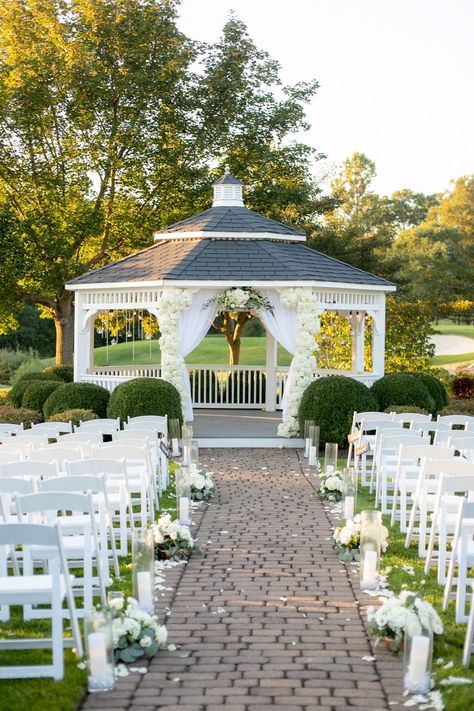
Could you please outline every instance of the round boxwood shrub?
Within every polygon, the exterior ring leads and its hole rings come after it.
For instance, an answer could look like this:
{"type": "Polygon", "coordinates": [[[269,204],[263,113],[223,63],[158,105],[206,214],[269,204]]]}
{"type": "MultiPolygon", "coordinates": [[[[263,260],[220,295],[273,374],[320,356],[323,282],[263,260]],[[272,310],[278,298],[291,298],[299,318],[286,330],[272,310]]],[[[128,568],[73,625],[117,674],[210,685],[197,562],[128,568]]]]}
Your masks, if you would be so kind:
{"type": "Polygon", "coordinates": [[[26,373],[18,379],[14,386],[10,390],[8,398],[11,404],[16,407],[21,407],[24,394],[27,388],[31,383],[33,381],[61,381],[58,377],[50,375],[41,371],[26,373]]]}
{"type": "Polygon", "coordinates": [[[395,373],[384,376],[375,382],[371,388],[371,393],[378,403],[380,410],[385,410],[394,405],[402,405],[418,407],[431,413],[435,411],[435,404],[433,399],[425,385],[416,376],[406,373],[395,373]]]}
{"type": "Polygon", "coordinates": [[[72,422],[73,425],[78,426],[81,421],[86,421],[91,420],[98,419],[97,414],[90,410],[77,408],[75,409],[70,409],[60,413],[57,413],[48,418],[48,421],[59,422],[72,422]]]}
{"type": "Polygon", "coordinates": [[[57,365],[45,368],[43,372],[52,376],[51,380],[52,379],[56,379],[60,380],[64,382],[73,382],[74,378],[74,370],[72,366],[62,365],[57,365]]]}
{"type": "Polygon", "coordinates": [[[31,409],[42,412],[44,405],[50,394],[62,385],[61,381],[53,380],[40,380],[30,382],[26,389],[22,399],[22,407],[31,409]]]}
{"type": "Polygon", "coordinates": [[[375,411],[379,409],[376,401],[367,387],[362,383],[351,378],[340,376],[328,376],[314,381],[306,389],[301,400],[298,415],[301,431],[303,431],[305,420],[314,420],[320,427],[320,444],[324,445],[327,442],[336,442],[342,447],[347,447],[347,436],[350,431],[354,411],[375,411]]]}
{"type": "Polygon", "coordinates": [[[44,405],[43,412],[48,419],[54,414],[63,412],[69,409],[84,409],[93,411],[101,418],[106,416],[110,394],[106,389],[91,383],[82,383],[75,382],[63,384],[50,395],[44,405]]]}
{"type": "Polygon", "coordinates": [[[33,424],[39,423],[43,421],[42,413],[33,410],[8,406],[0,406],[0,422],[12,424],[24,424],[25,427],[29,427],[33,424]]]}
{"type": "Polygon", "coordinates": [[[183,418],[180,395],[177,389],[167,381],[155,378],[137,378],[120,384],[112,392],[107,412],[108,417],[114,418],[119,417],[123,422],[129,417],[148,415],[168,415],[168,419],[178,419],[182,422],[183,418]]]}
{"type": "Polygon", "coordinates": [[[435,411],[438,412],[448,403],[448,397],[446,389],[442,382],[431,374],[418,372],[411,372],[407,374],[412,375],[422,382],[425,386],[434,400],[435,406],[435,411]]]}

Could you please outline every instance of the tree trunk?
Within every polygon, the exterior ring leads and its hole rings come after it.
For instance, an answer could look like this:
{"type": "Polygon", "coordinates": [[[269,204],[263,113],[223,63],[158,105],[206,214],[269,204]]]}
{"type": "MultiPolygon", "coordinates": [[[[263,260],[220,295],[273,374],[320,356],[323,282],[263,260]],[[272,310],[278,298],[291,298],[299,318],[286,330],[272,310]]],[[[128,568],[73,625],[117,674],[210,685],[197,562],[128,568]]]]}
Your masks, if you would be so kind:
{"type": "Polygon", "coordinates": [[[74,341],[74,316],[73,293],[65,291],[61,293],[56,301],[56,309],[54,315],[54,320],[56,331],[56,365],[73,365],[74,341]]]}
{"type": "Polygon", "coordinates": [[[240,338],[234,339],[232,334],[226,334],[229,350],[229,365],[239,365],[241,342],[240,338]]]}

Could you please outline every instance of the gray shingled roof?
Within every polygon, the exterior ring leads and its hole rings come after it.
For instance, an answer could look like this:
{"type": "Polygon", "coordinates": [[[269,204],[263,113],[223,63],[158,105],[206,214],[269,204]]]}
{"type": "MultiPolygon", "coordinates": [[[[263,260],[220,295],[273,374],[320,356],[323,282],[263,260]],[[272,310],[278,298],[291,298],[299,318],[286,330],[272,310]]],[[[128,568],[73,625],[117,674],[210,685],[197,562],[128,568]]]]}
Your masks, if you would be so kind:
{"type": "Polygon", "coordinates": [[[227,185],[231,184],[236,185],[243,186],[243,183],[241,182],[236,178],[232,175],[230,173],[226,172],[223,177],[222,177],[216,181],[213,185],[227,185]]]}
{"type": "Polygon", "coordinates": [[[290,227],[252,211],[245,207],[237,206],[216,206],[173,224],[159,232],[163,234],[177,232],[217,232],[240,233],[267,233],[291,236],[305,234],[290,227]]]}
{"type": "Polygon", "coordinates": [[[241,281],[249,283],[256,281],[307,281],[338,282],[362,285],[393,286],[391,282],[353,267],[338,260],[309,248],[300,243],[265,240],[233,239],[189,239],[163,239],[148,248],[109,265],[71,280],[69,284],[92,284],[97,283],[172,280],[181,281],[241,281]]]}

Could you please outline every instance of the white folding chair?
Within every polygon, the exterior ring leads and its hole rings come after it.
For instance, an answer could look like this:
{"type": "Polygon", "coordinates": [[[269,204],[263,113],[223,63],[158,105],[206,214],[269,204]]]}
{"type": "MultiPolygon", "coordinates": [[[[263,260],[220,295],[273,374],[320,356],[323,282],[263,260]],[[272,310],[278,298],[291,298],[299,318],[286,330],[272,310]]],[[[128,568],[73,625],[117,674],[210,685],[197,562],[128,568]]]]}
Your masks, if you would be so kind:
{"type": "Polygon", "coordinates": [[[400,445],[404,445],[415,444],[423,441],[422,433],[416,431],[404,430],[403,434],[400,433],[392,434],[393,430],[386,430],[381,433],[380,441],[378,447],[376,463],[376,480],[375,503],[376,508],[380,505],[383,514],[390,513],[389,504],[393,503],[393,492],[395,483],[400,445]]]}
{"type": "Polygon", "coordinates": [[[36,424],[32,424],[32,431],[34,434],[38,433],[42,434],[43,432],[47,433],[48,437],[54,436],[58,436],[62,434],[72,433],[72,422],[65,422],[47,421],[47,422],[36,424]],[[52,435],[49,433],[55,433],[52,435]]]}
{"type": "Polygon", "coordinates": [[[460,414],[458,415],[446,415],[444,416],[438,415],[437,420],[439,422],[448,423],[451,427],[455,426],[464,428],[465,429],[468,424],[474,423],[474,417],[467,415],[460,414]]]}
{"type": "Polygon", "coordinates": [[[9,442],[4,442],[1,447],[0,450],[2,453],[11,452],[17,452],[21,453],[23,459],[28,459],[29,456],[33,449],[32,445],[25,439],[14,436],[10,438],[9,442]]]}
{"type": "Polygon", "coordinates": [[[125,557],[128,553],[128,541],[134,528],[133,508],[127,474],[125,459],[113,459],[99,458],[72,462],[66,461],[66,470],[67,476],[104,476],[107,489],[107,495],[108,503],[112,512],[112,520],[118,524],[118,528],[114,527],[112,531],[114,536],[119,543],[118,555],[125,557]]]}
{"type": "Polygon", "coordinates": [[[127,422],[123,424],[125,428],[134,427],[136,426],[140,428],[151,426],[161,435],[166,436],[168,435],[168,415],[161,416],[151,415],[146,416],[128,417],[127,422]]]}
{"type": "Polygon", "coordinates": [[[52,635],[50,639],[42,639],[36,635],[31,639],[19,638],[0,639],[0,649],[9,650],[44,648],[52,648],[52,663],[48,665],[24,665],[0,666],[0,679],[43,677],[51,677],[56,680],[63,679],[64,672],[63,645],[75,646],[77,655],[81,658],[83,650],[71,585],[71,580],[64,553],[61,537],[56,526],[13,523],[0,526],[0,618],[5,622],[9,619],[10,605],[48,605],[52,626],[52,635]],[[41,546],[48,551],[49,561],[47,573],[38,574],[36,569],[25,566],[21,575],[9,575],[4,552],[5,548],[14,549],[18,546],[23,546],[25,560],[26,553],[31,546],[41,546]],[[63,638],[63,623],[62,606],[65,599],[67,603],[73,638],[63,638]]]}
{"type": "Polygon", "coordinates": [[[0,423],[0,434],[16,434],[24,430],[24,426],[22,422],[22,424],[0,423]]]}
{"type": "MultiPolygon", "coordinates": [[[[106,582],[103,571],[97,522],[97,506],[92,499],[92,494],[49,491],[16,497],[18,516],[26,516],[29,522],[38,522],[47,524],[58,523],[62,538],[64,551],[69,567],[73,569],[83,569],[83,578],[75,577],[72,584],[74,594],[83,598],[83,607],[76,610],[79,617],[85,617],[93,607],[93,598],[99,596],[102,604],[106,605],[106,582]],[[69,511],[69,516],[63,513],[69,511]],[[92,574],[96,568],[96,575],[92,574]]],[[[30,549],[32,558],[31,565],[37,564],[48,558],[48,551],[41,547],[30,549]]],[[[42,610],[30,610],[25,608],[25,614],[40,619],[45,616],[42,610]]]]}
{"type": "Polygon", "coordinates": [[[163,488],[163,481],[167,481],[168,470],[167,461],[159,446],[158,432],[154,429],[140,429],[128,428],[112,434],[112,441],[127,441],[131,444],[135,444],[141,446],[145,445],[149,448],[153,478],[153,485],[155,498],[160,494],[163,488]],[[166,465],[162,460],[166,460],[166,465]]]}
{"type": "Polygon", "coordinates": [[[75,476],[69,475],[47,480],[39,481],[38,486],[40,492],[53,491],[80,493],[92,493],[94,503],[98,502],[98,530],[104,577],[111,583],[109,572],[109,564],[114,565],[114,574],[119,577],[120,573],[113,529],[113,511],[108,500],[107,487],[104,475],[83,475],[75,476]],[[111,545],[110,552],[108,546],[109,539],[111,545]]]}
{"type": "Polygon", "coordinates": [[[446,459],[454,456],[454,450],[425,443],[415,444],[408,444],[400,445],[395,480],[393,490],[393,497],[391,515],[391,526],[394,526],[396,520],[400,520],[400,532],[406,532],[408,521],[408,510],[409,496],[415,493],[421,465],[423,459],[446,459]]]}
{"type": "Polygon", "coordinates": [[[463,650],[462,664],[466,667],[470,666],[471,655],[474,653],[474,581],[470,582],[471,589],[470,600],[470,609],[463,650]]]}
{"type": "MultiPolygon", "coordinates": [[[[362,421],[376,421],[378,422],[389,421],[393,419],[393,413],[368,412],[358,412],[354,411],[350,433],[352,435],[359,432],[359,439],[355,442],[350,441],[348,450],[347,467],[356,466],[355,457],[355,449],[360,443],[362,434],[361,425],[362,421]]],[[[365,487],[366,483],[363,484],[365,487]]]]}
{"type": "Polygon", "coordinates": [[[412,498],[413,502],[404,547],[409,548],[412,539],[418,536],[418,554],[421,558],[425,558],[427,554],[427,528],[428,518],[434,509],[439,479],[442,474],[462,476],[466,474],[466,462],[457,457],[449,459],[437,460],[423,458],[416,488],[412,498]],[[418,529],[414,526],[418,515],[418,529]]]}
{"type": "Polygon", "coordinates": [[[56,462],[19,461],[0,465],[0,476],[20,478],[34,480],[46,479],[58,476],[58,471],[56,462]]]}
{"type": "Polygon", "coordinates": [[[96,445],[88,441],[69,441],[63,442],[60,437],[58,441],[50,445],[49,445],[48,449],[51,449],[55,451],[67,450],[72,449],[77,450],[81,452],[84,459],[91,456],[93,449],[96,445]]]}
{"type": "Polygon", "coordinates": [[[411,412],[404,413],[395,413],[393,417],[393,421],[400,423],[403,425],[408,425],[411,429],[415,423],[421,423],[426,424],[432,420],[432,415],[430,414],[415,413],[411,412]]]}
{"type": "Polygon", "coordinates": [[[80,425],[74,427],[74,432],[81,432],[82,434],[85,432],[97,432],[106,435],[110,435],[114,432],[120,430],[120,418],[101,418],[99,419],[84,421],[80,421],[80,425]]]}
{"type": "Polygon", "coordinates": [[[131,444],[130,442],[116,442],[112,441],[95,448],[95,457],[101,459],[116,459],[125,461],[129,491],[132,499],[132,504],[139,507],[139,514],[134,514],[140,521],[142,529],[154,521],[155,499],[154,479],[148,445],[131,444]]]}
{"type": "Polygon", "coordinates": [[[55,447],[52,445],[47,448],[35,451],[30,456],[30,461],[43,462],[57,462],[58,473],[65,472],[65,462],[79,460],[83,459],[83,451],[78,447],[55,447]]]}
{"type": "Polygon", "coordinates": [[[454,475],[446,474],[441,474],[438,481],[438,487],[433,512],[430,516],[431,524],[429,539],[424,571],[428,575],[433,560],[437,559],[438,568],[437,579],[439,584],[444,584],[446,580],[446,569],[449,558],[448,546],[450,542],[447,537],[454,535],[460,499],[469,498],[474,494],[474,465],[463,461],[463,468],[467,474],[458,474],[454,475]],[[434,547],[436,541],[438,545],[438,550],[436,555],[434,547]]]}
{"type": "Polygon", "coordinates": [[[412,430],[417,430],[421,432],[425,435],[429,436],[432,443],[435,443],[437,434],[443,431],[452,432],[451,427],[447,424],[434,421],[429,422],[414,422],[411,427],[412,430]]]}
{"type": "Polygon", "coordinates": [[[60,444],[68,443],[68,446],[74,446],[77,444],[88,443],[92,445],[98,445],[103,443],[103,437],[102,432],[82,431],[76,431],[76,432],[69,434],[62,435],[58,441],[59,445],[60,444]]]}
{"type": "Polygon", "coordinates": [[[466,614],[466,603],[470,597],[471,609],[473,604],[472,594],[467,594],[467,588],[472,587],[474,580],[468,577],[469,569],[474,566],[474,502],[461,500],[458,512],[452,546],[452,552],[449,564],[448,573],[445,585],[443,599],[443,610],[447,610],[450,599],[455,599],[455,605],[456,623],[461,624],[469,620],[466,614]],[[454,574],[456,567],[458,572],[457,578],[454,574]],[[456,591],[452,592],[455,585],[456,591]]]}
{"type": "Polygon", "coordinates": [[[32,430],[26,430],[18,433],[15,437],[19,444],[22,441],[27,442],[30,447],[33,451],[48,446],[49,442],[49,437],[45,434],[31,434],[32,430]]]}
{"type": "Polygon", "coordinates": [[[370,445],[373,452],[373,461],[370,479],[370,493],[377,489],[375,485],[378,479],[378,468],[380,467],[381,459],[381,447],[382,437],[401,437],[407,435],[413,439],[417,440],[421,438],[421,434],[409,430],[401,427],[400,423],[392,423],[380,424],[375,430],[375,435],[373,444],[370,445]]]}
{"type": "MultiPolygon", "coordinates": [[[[469,461],[474,462],[474,433],[469,436],[450,438],[449,441],[449,445],[455,449],[459,454],[463,458],[469,461]]],[[[470,433],[464,431],[460,431],[466,435],[470,433]]]]}
{"type": "Polygon", "coordinates": [[[12,450],[7,449],[5,452],[3,444],[0,453],[0,465],[5,464],[11,462],[22,461],[23,457],[22,452],[16,449],[12,450]]]}

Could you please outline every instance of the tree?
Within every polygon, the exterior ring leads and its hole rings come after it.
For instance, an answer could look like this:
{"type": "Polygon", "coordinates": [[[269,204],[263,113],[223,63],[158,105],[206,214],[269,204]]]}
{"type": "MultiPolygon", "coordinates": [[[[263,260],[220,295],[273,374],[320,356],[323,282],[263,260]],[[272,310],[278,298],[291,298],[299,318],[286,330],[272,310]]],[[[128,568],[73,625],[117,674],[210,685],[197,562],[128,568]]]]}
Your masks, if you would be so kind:
{"type": "Polygon", "coordinates": [[[5,0],[0,7],[0,201],[4,218],[0,228],[2,254],[8,267],[0,285],[3,331],[12,327],[12,316],[23,302],[35,303],[56,322],[56,362],[71,362],[73,342],[73,298],[63,287],[67,280],[147,245],[152,231],[208,206],[211,183],[226,161],[249,185],[249,206],[267,205],[266,213],[302,225],[319,208],[318,192],[310,176],[310,163],[318,157],[312,149],[290,140],[292,135],[305,128],[304,107],[316,90],[316,83],[287,87],[280,85],[278,65],[255,47],[242,23],[231,17],[217,46],[204,48],[188,40],[175,27],[177,0],[50,0],[5,0]],[[201,60],[204,73],[193,73],[191,63],[201,60]],[[275,98],[276,84],[283,97],[275,98]]]}

